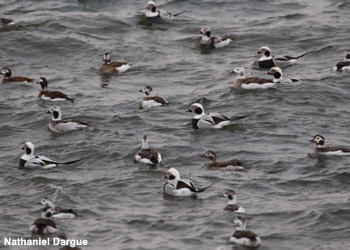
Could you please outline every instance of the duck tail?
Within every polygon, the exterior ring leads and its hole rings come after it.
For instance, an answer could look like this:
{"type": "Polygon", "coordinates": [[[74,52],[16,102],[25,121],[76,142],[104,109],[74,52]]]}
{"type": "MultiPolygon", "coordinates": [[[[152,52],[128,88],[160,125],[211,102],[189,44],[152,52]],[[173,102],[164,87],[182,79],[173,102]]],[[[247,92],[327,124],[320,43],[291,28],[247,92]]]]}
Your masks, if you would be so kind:
{"type": "Polygon", "coordinates": [[[214,183],[211,184],[203,188],[196,190],[196,193],[200,193],[203,192],[214,184],[214,183]]]}
{"type": "Polygon", "coordinates": [[[59,162],[56,164],[63,165],[69,165],[74,163],[79,162],[85,159],[86,158],[82,158],[82,159],[75,160],[66,162],[59,162]]]}
{"type": "Polygon", "coordinates": [[[183,11],[178,13],[177,13],[173,15],[175,17],[180,15],[186,12],[187,11],[183,11]]]}

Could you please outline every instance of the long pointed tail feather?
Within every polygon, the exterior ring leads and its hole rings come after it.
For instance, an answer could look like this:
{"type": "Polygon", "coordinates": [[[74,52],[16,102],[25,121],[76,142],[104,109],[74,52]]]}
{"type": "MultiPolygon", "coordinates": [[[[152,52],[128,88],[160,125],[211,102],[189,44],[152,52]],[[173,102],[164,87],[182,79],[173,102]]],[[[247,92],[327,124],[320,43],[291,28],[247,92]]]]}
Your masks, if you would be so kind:
{"type": "Polygon", "coordinates": [[[175,17],[182,14],[186,12],[187,11],[183,11],[178,13],[177,13],[173,15],[175,17]]]}
{"type": "Polygon", "coordinates": [[[59,162],[56,164],[63,165],[67,165],[82,161],[82,160],[86,159],[84,158],[76,160],[65,162],[59,162]]]}
{"type": "Polygon", "coordinates": [[[203,192],[214,184],[214,183],[210,184],[209,186],[196,190],[196,193],[200,193],[203,192]]]}

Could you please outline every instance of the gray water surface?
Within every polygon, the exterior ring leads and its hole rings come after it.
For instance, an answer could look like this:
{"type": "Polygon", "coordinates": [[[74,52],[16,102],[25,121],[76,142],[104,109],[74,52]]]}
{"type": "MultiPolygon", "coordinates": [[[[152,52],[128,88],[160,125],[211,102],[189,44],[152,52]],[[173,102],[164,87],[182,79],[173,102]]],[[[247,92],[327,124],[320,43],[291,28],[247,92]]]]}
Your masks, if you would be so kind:
{"type": "MultiPolygon", "coordinates": [[[[350,110],[349,73],[336,73],[331,70],[349,48],[350,4],[346,0],[200,1],[160,1],[161,7],[174,13],[187,10],[172,22],[149,23],[142,15],[147,1],[83,1],[2,0],[0,4],[1,13],[6,17],[14,19],[18,25],[0,30],[0,50],[1,66],[12,68],[13,74],[34,78],[47,77],[50,90],[59,90],[75,97],[75,103],[60,103],[64,118],[75,118],[93,125],[89,130],[56,135],[46,127],[51,117],[45,113],[52,103],[37,100],[39,84],[4,84],[0,86],[0,237],[32,238],[29,227],[40,214],[41,205],[36,204],[44,197],[52,197],[57,187],[64,188],[57,194],[57,205],[72,208],[83,216],[72,220],[58,220],[59,232],[64,233],[70,238],[87,239],[90,244],[83,249],[231,249],[245,249],[231,244],[228,240],[234,229],[232,222],[234,214],[223,210],[227,200],[218,196],[227,188],[237,191],[240,205],[247,210],[248,229],[257,233],[262,239],[261,250],[290,249],[317,250],[346,250],[350,248],[350,184],[350,157],[310,157],[314,147],[309,141],[317,133],[324,135],[328,144],[349,146],[350,110]],[[255,51],[264,45],[271,47],[273,54],[297,55],[310,50],[325,48],[301,58],[295,66],[284,69],[284,77],[302,79],[302,84],[279,86],[275,89],[246,91],[234,88],[233,83],[235,76],[229,72],[236,66],[245,66],[249,75],[264,77],[264,71],[250,67],[256,58],[255,51]],[[212,187],[197,198],[170,198],[162,195],[163,177],[168,167],[176,167],[183,177],[190,179],[199,187],[214,183],[212,187]],[[190,125],[192,116],[184,111],[195,101],[201,101],[208,112],[217,112],[231,117],[243,115],[249,116],[221,130],[193,130],[190,125]],[[62,161],[88,157],[82,162],[49,170],[30,170],[17,167],[22,146],[27,140],[36,144],[36,153],[62,161]],[[216,150],[219,161],[237,159],[252,167],[249,172],[221,172],[207,171],[202,168],[205,161],[203,154],[209,149],[216,150]],[[141,138],[146,134],[150,138],[150,146],[162,153],[163,166],[154,168],[134,163],[133,157],[141,145],[141,138]],[[234,41],[226,48],[214,50],[201,48],[199,44],[199,31],[202,26],[210,26],[214,35],[228,34],[234,41]],[[130,62],[134,66],[122,75],[102,76],[98,71],[104,52],[110,52],[113,60],[130,62]],[[147,85],[153,86],[154,93],[167,99],[171,105],[146,111],[138,110],[143,96],[138,90],[147,85]]],[[[57,249],[60,247],[5,247],[0,238],[0,249],[57,249]]]]}

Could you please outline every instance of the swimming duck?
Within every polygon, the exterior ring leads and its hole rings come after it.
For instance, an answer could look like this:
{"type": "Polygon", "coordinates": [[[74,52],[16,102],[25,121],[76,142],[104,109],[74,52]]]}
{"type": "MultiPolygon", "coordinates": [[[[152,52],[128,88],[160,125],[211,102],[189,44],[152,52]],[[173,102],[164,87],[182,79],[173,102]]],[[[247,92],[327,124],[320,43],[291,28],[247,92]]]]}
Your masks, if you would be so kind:
{"type": "Polygon", "coordinates": [[[139,92],[143,92],[146,96],[145,98],[144,96],[142,103],[141,101],[140,109],[149,109],[152,107],[167,105],[169,104],[169,102],[161,97],[157,96],[149,96],[152,91],[153,91],[152,88],[153,87],[147,86],[146,87],[139,91],[139,92]]]}
{"type": "Polygon", "coordinates": [[[13,25],[16,23],[12,20],[7,18],[0,18],[0,29],[3,28],[8,25],[13,25]]]}
{"type": "Polygon", "coordinates": [[[333,67],[333,71],[346,71],[350,70],[350,51],[346,51],[348,52],[345,52],[344,61],[339,62],[333,67]]]}
{"type": "Polygon", "coordinates": [[[60,162],[54,161],[44,156],[38,156],[34,155],[34,148],[35,150],[34,144],[30,142],[27,142],[23,145],[22,150],[25,150],[25,154],[21,156],[19,163],[19,166],[24,167],[40,167],[46,169],[52,168],[61,165],[67,165],[81,161],[82,159],[66,162],[60,162]]]}
{"type": "Polygon", "coordinates": [[[226,36],[224,36],[216,37],[211,35],[211,31],[209,27],[205,26],[201,28],[200,33],[202,36],[202,38],[200,42],[203,45],[208,45],[213,48],[220,48],[224,47],[228,45],[233,41],[226,36]]]}
{"type": "Polygon", "coordinates": [[[350,155],[350,150],[348,149],[341,148],[335,147],[326,147],[325,144],[325,138],[321,135],[317,134],[319,135],[315,135],[313,139],[309,141],[316,144],[315,152],[316,154],[329,155],[350,155]]]}
{"type": "Polygon", "coordinates": [[[118,61],[111,62],[111,55],[110,57],[109,53],[105,53],[103,57],[103,64],[100,66],[99,71],[105,73],[122,73],[128,70],[128,69],[132,66],[128,64],[123,62],[116,62],[118,61]]]}
{"type": "Polygon", "coordinates": [[[237,205],[237,194],[232,190],[226,190],[223,194],[224,197],[228,199],[228,203],[224,210],[232,211],[238,213],[246,213],[246,210],[244,208],[237,205]]]}
{"type": "Polygon", "coordinates": [[[208,160],[209,161],[205,164],[205,168],[208,170],[212,170],[233,171],[237,171],[246,170],[246,167],[243,166],[242,163],[236,161],[216,162],[216,155],[215,151],[211,150],[208,150],[205,154],[205,155],[208,160]]]}
{"type": "Polygon", "coordinates": [[[155,150],[150,148],[148,144],[148,140],[149,141],[146,135],[145,135],[142,140],[142,146],[141,148],[135,156],[135,160],[138,162],[141,162],[146,164],[150,164],[155,166],[161,163],[162,158],[160,153],[155,150]]]}
{"type": "Polygon", "coordinates": [[[185,111],[189,112],[193,112],[196,114],[195,115],[192,120],[192,126],[194,129],[211,128],[221,128],[230,124],[231,122],[229,118],[223,115],[216,113],[211,113],[205,114],[203,106],[199,103],[195,103],[190,106],[191,107],[185,111]]]}
{"type": "Polygon", "coordinates": [[[290,84],[295,83],[300,81],[297,79],[285,79],[281,76],[283,76],[282,71],[279,67],[273,67],[265,74],[272,75],[274,77],[273,82],[275,83],[290,84]]]}
{"type": "Polygon", "coordinates": [[[40,201],[40,202],[44,207],[41,214],[43,218],[52,218],[57,219],[74,218],[79,215],[72,209],[67,209],[59,207],[55,207],[57,206],[50,200],[46,198],[45,198],[40,201]]]}
{"type": "Polygon", "coordinates": [[[37,218],[30,227],[30,231],[32,231],[32,233],[39,234],[45,234],[54,233],[57,231],[57,227],[55,222],[51,219],[45,218],[37,218]]]}
{"type": "Polygon", "coordinates": [[[165,193],[172,196],[193,196],[205,191],[209,186],[206,187],[201,189],[197,189],[192,182],[192,181],[184,179],[181,179],[180,176],[179,172],[174,168],[170,168],[169,170],[168,168],[166,175],[163,177],[169,180],[164,184],[163,189],[164,193],[165,193]]]}
{"type": "Polygon", "coordinates": [[[262,46],[256,53],[257,54],[262,54],[262,57],[259,58],[258,63],[259,68],[265,68],[269,69],[276,66],[281,68],[289,66],[296,63],[298,59],[308,54],[313,51],[309,51],[298,56],[287,56],[279,55],[273,56],[272,57],[270,48],[266,46],[262,46]]]}
{"type": "Polygon", "coordinates": [[[62,133],[70,131],[78,130],[89,127],[88,126],[88,124],[79,121],[75,121],[70,119],[66,120],[62,120],[61,108],[57,107],[51,107],[47,112],[47,113],[52,115],[52,117],[48,125],[49,129],[57,133],[62,133]]]}
{"type": "Polygon", "coordinates": [[[183,13],[185,12],[176,13],[178,14],[173,14],[164,10],[158,9],[157,10],[156,5],[154,1],[149,1],[147,4],[145,16],[150,19],[156,19],[167,20],[171,20],[175,17],[183,13]]]}
{"type": "Polygon", "coordinates": [[[260,246],[261,242],[261,239],[254,233],[250,231],[246,231],[246,219],[240,216],[235,216],[233,222],[236,228],[236,230],[230,238],[229,240],[234,243],[250,247],[256,247],[260,246]]]}
{"type": "Polygon", "coordinates": [[[4,77],[2,81],[2,83],[19,82],[32,82],[35,80],[26,77],[18,76],[11,77],[12,73],[12,72],[9,68],[5,67],[4,67],[0,70],[0,74],[4,75],[4,77]]]}
{"type": "Polygon", "coordinates": [[[236,67],[232,72],[236,74],[238,74],[238,76],[234,83],[235,87],[240,87],[244,89],[262,89],[271,88],[276,86],[276,83],[271,79],[267,79],[255,77],[246,77],[245,70],[243,67],[236,67]]]}
{"type": "Polygon", "coordinates": [[[47,79],[43,77],[41,77],[38,81],[37,83],[41,85],[41,90],[38,96],[38,98],[42,100],[59,101],[63,101],[67,100],[73,103],[74,101],[74,99],[59,91],[49,91],[47,90],[48,84],[47,79]]]}

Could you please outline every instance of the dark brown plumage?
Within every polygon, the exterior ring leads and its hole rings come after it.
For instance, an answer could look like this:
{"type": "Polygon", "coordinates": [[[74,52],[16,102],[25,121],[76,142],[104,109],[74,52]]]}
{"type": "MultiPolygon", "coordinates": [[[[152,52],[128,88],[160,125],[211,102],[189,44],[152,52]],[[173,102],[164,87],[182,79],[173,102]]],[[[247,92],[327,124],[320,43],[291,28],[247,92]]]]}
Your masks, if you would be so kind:
{"type": "Polygon", "coordinates": [[[257,236],[256,234],[250,231],[242,231],[238,230],[234,232],[232,236],[238,239],[243,238],[247,238],[253,241],[255,241],[257,236]]]}
{"type": "Polygon", "coordinates": [[[224,210],[231,211],[235,211],[239,209],[240,208],[236,203],[235,205],[229,204],[231,205],[227,205],[224,209],[224,210]]]}
{"type": "Polygon", "coordinates": [[[166,100],[161,97],[157,96],[152,96],[150,97],[144,97],[143,101],[144,100],[147,101],[151,100],[155,100],[153,101],[163,104],[161,105],[165,105],[169,104],[166,100]]]}
{"type": "Polygon", "coordinates": [[[12,72],[9,68],[5,67],[4,67],[0,70],[0,74],[4,75],[4,77],[2,81],[2,83],[20,82],[32,82],[35,80],[33,79],[25,77],[19,76],[10,77],[12,76],[12,72]]]}
{"type": "Polygon", "coordinates": [[[157,165],[159,163],[158,160],[158,152],[156,150],[148,148],[149,149],[141,149],[137,154],[142,158],[146,158],[150,160],[153,164],[157,165]]]}
{"type": "MultiPolygon", "coordinates": [[[[128,66],[128,64],[123,62],[118,62],[116,61],[112,62],[109,53],[105,53],[104,56],[103,61],[104,63],[100,66],[99,71],[103,73],[122,73],[116,68],[118,68],[124,65],[127,66],[128,66]]],[[[125,70],[121,71],[124,72],[125,70]]]]}
{"type": "Polygon", "coordinates": [[[350,66],[350,61],[341,61],[343,62],[338,62],[336,65],[337,71],[342,71],[340,70],[344,67],[346,67],[350,66]]]}
{"type": "Polygon", "coordinates": [[[56,224],[53,220],[49,219],[41,218],[39,218],[35,220],[32,225],[35,225],[37,228],[37,233],[39,234],[43,234],[43,232],[46,226],[50,226],[54,228],[57,228],[56,224]]]}

